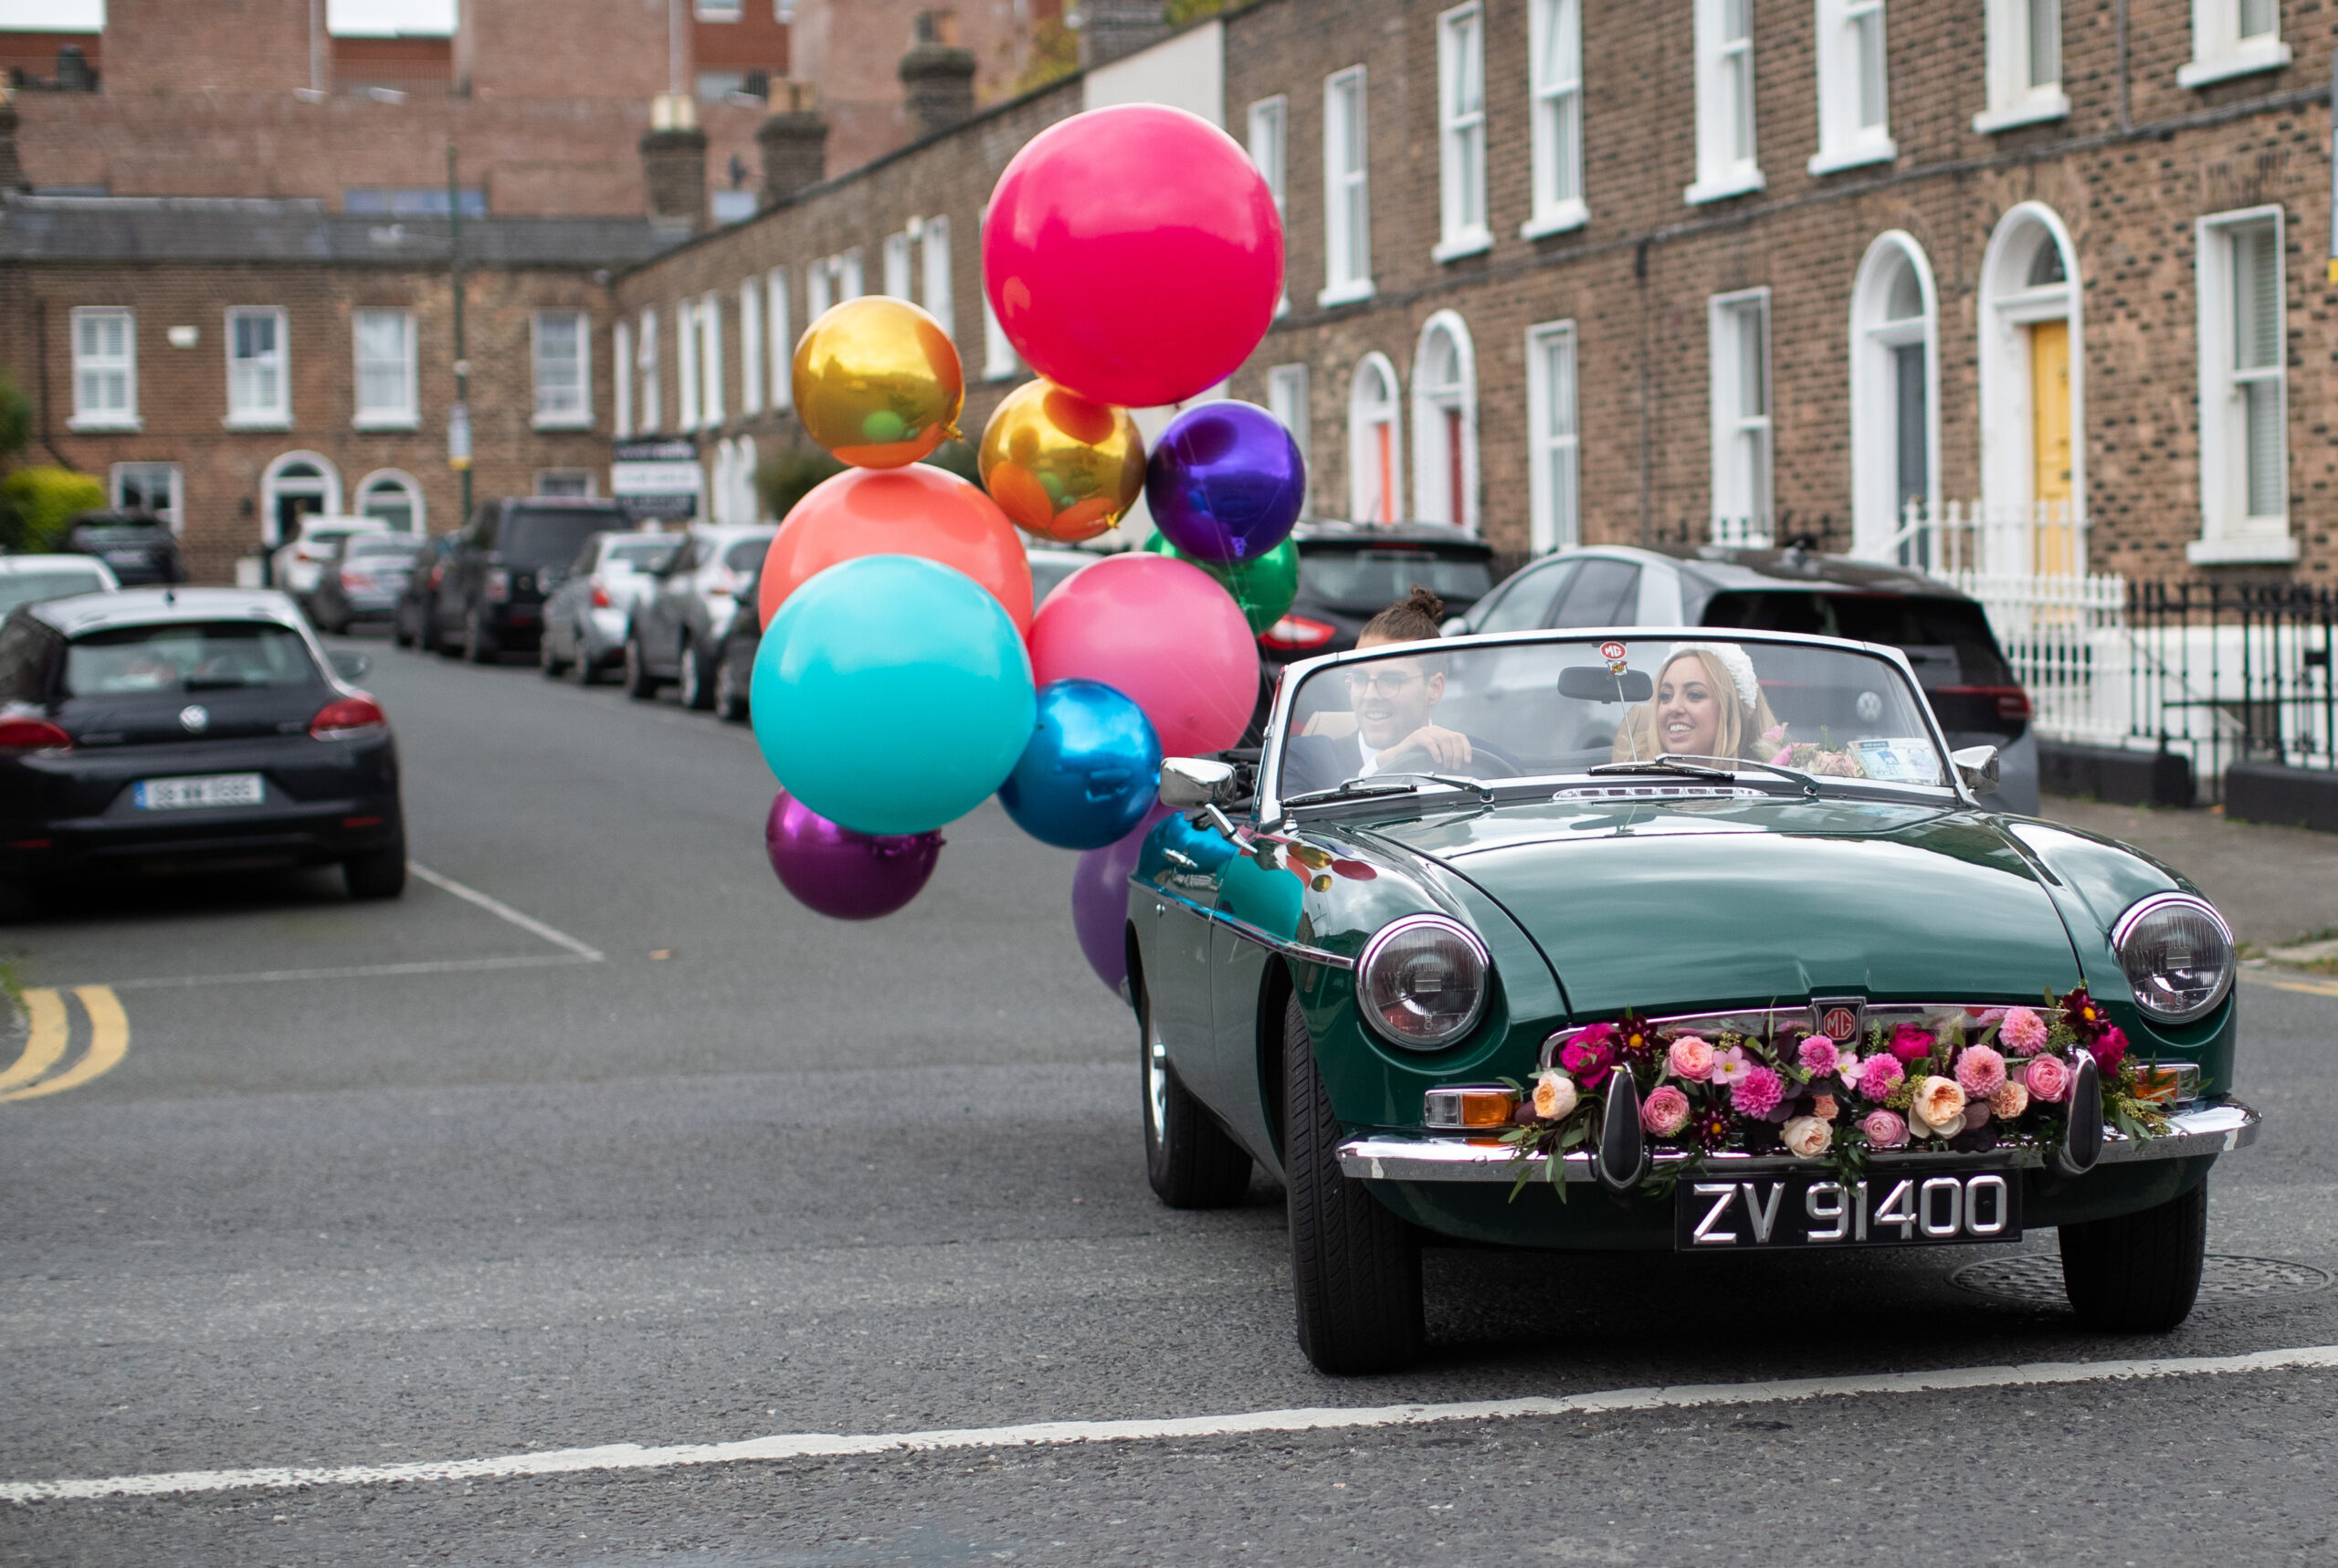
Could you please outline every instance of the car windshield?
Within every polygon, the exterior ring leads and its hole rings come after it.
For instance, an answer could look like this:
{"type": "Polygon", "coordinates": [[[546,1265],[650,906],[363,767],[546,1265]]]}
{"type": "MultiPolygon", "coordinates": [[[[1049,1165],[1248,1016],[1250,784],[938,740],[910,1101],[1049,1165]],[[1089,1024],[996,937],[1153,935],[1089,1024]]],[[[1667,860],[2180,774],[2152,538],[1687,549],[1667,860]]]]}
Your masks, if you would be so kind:
{"type": "Polygon", "coordinates": [[[637,572],[655,572],[672,557],[679,541],[672,539],[615,542],[607,548],[603,564],[637,572]]]}
{"type": "Polygon", "coordinates": [[[97,629],[73,640],[68,647],[64,685],[67,697],[89,697],[311,685],[321,679],[302,637],[289,627],[268,622],[175,622],[97,629]]]}
{"type": "Polygon", "coordinates": [[[1742,775],[1751,781],[1783,768],[1825,780],[1942,788],[1949,784],[1922,699],[1895,667],[1880,657],[1844,648],[1722,637],[1677,641],[1544,637],[1497,647],[1459,647],[1431,642],[1394,646],[1313,672],[1295,692],[1275,793],[1280,801],[1346,785],[1352,795],[1382,779],[1417,784],[1429,775],[1480,781],[1589,773],[1595,767],[1742,775]]]}
{"type": "Polygon", "coordinates": [[[764,537],[738,542],[728,548],[723,558],[726,567],[734,571],[751,571],[760,566],[768,553],[769,541],[764,537]]]}
{"type": "Polygon", "coordinates": [[[496,539],[496,548],[505,564],[526,569],[540,569],[573,562],[587,535],[606,528],[613,519],[608,511],[558,509],[515,510],[504,519],[496,539]]]}
{"type": "Polygon", "coordinates": [[[411,556],[416,547],[410,538],[399,535],[365,535],[353,538],[345,549],[345,554],[352,556],[411,556]]]}
{"type": "Polygon", "coordinates": [[[1415,584],[1427,587],[1458,613],[1491,589],[1490,565],[1483,558],[1442,556],[1429,550],[1350,550],[1311,551],[1302,546],[1301,555],[1301,595],[1332,609],[1371,614],[1406,597],[1415,584]]]}
{"type": "Polygon", "coordinates": [[[1872,595],[1801,591],[1719,592],[1709,603],[1701,619],[1706,625],[1823,635],[1894,646],[1906,651],[1924,687],[1966,685],[2004,688],[2015,683],[1977,602],[1917,595],[1872,595]]]}
{"type": "Polygon", "coordinates": [[[104,581],[95,571],[71,568],[45,568],[11,574],[0,574],[0,616],[24,604],[69,595],[103,591],[104,581]]]}
{"type": "Polygon", "coordinates": [[[121,547],[150,547],[167,542],[170,537],[166,530],[160,525],[87,525],[74,530],[75,538],[85,546],[96,548],[121,547]]]}

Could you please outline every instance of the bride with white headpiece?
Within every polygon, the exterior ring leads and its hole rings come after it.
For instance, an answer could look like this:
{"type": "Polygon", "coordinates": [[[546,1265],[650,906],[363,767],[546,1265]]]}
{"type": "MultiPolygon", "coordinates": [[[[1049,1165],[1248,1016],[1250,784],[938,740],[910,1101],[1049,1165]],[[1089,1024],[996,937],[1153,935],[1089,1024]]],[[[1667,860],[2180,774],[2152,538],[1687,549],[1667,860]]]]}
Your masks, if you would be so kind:
{"type": "Polygon", "coordinates": [[[1762,692],[1753,662],[1741,646],[1709,642],[1676,643],[1659,674],[1649,700],[1629,713],[1615,737],[1613,757],[1617,762],[1649,761],[1662,754],[1700,757],[1759,759],[1780,745],[1784,733],[1762,692]]]}

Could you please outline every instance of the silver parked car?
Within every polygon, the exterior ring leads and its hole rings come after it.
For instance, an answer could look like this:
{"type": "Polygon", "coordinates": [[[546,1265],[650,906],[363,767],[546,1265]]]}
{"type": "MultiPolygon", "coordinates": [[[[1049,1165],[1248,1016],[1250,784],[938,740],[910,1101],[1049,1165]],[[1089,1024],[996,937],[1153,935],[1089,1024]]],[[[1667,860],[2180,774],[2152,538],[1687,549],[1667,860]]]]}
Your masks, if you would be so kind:
{"type": "Polygon", "coordinates": [[[312,623],[321,631],[341,635],[359,622],[389,622],[415,569],[417,552],[424,543],[409,532],[353,532],[336,538],[321,566],[316,584],[306,601],[312,623]]]}
{"type": "Polygon", "coordinates": [[[81,554],[29,554],[0,557],[0,618],[20,605],[86,594],[115,591],[121,586],[115,574],[102,560],[81,554]]]}
{"type": "Polygon", "coordinates": [[[579,684],[595,684],[603,671],[621,658],[632,616],[683,542],[680,534],[606,531],[590,535],[565,576],[546,602],[539,649],[540,666],[548,679],[569,672],[579,684]]]}
{"type": "Polygon", "coordinates": [[[699,710],[711,709],[721,641],[732,622],[739,595],[755,576],[777,531],[776,525],[693,526],[682,549],[658,575],[654,590],[637,605],[625,647],[625,684],[630,696],[650,700],[664,683],[674,681],[684,706],[699,710]]]}

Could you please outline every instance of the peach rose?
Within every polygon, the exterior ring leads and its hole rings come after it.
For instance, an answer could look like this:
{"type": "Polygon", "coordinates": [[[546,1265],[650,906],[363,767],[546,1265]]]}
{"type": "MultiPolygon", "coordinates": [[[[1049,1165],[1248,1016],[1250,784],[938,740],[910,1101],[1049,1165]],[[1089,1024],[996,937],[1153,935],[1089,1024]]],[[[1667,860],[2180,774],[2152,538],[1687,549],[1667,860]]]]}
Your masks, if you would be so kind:
{"type": "Polygon", "coordinates": [[[2018,1080],[2010,1079],[1990,1097],[1990,1109],[1995,1115],[2003,1120],[2011,1121],[2022,1115],[2027,1108],[2029,1096],[2027,1088],[2018,1080]]]}
{"type": "Polygon", "coordinates": [[[1940,1137],[1949,1137],[1964,1131],[1965,1091],[1953,1078],[1934,1074],[1918,1080],[1908,1114],[1911,1131],[1940,1137]]]}
{"type": "Polygon", "coordinates": [[[1781,1141],[1789,1152],[1799,1158],[1817,1158],[1830,1147],[1833,1134],[1831,1125],[1815,1115],[1791,1118],[1780,1129],[1781,1141]]]}
{"type": "Polygon", "coordinates": [[[1839,1114],[1839,1108],[1833,1095],[1821,1093],[1814,1097],[1812,1115],[1824,1121],[1832,1122],[1839,1114]]]}
{"type": "Polygon", "coordinates": [[[1668,1059],[1671,1073],[1686,1080],[1701,1082],[1711,1080],[1715,1064],[1714,1050],[1709,1043],[1695,1036],[1684,1036],[1673,1041],[1669,1051],[1668,1059]]]}
{"type": "Polygon", "coordinates": [[[1544,1069],[1536,1079],[1532,1092],[1532,1102],[1537,1118],[1553,1121],[1563,1120],[1574,1110],[1579,1102],[1579,1094],[1574,1080],[1565,1074],[1555,1069],[1544,1069]]]}

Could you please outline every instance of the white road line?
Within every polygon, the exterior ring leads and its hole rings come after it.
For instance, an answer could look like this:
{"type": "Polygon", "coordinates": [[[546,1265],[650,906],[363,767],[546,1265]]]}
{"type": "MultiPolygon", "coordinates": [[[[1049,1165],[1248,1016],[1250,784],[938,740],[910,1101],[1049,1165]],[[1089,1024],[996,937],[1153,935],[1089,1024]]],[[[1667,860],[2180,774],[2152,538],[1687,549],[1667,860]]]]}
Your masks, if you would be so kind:
{"type": "Polygon", "coordinates": [[[257,972],[241,973],[152,977],[104,983],[116,991],[176,988],[239,984],[330,980],[564,966],[601,961],[602,955],[561,953],[458,960],[418,961],[397,963],[257,972]]]}
{"type": "Polygon", "coordinates": [[[1621,1390],[1564,1396],[1366,1407],[1296,1408],[1200,1417],[1062,1422],[865,1436],[785,1435],[711,1444],[648,1447],[625,1444],[469,1459],[335,1468],[271,1468],[0,1483],[0,1500],[16,1503],[325,1486],[530,1477],[898,1452],[1204,1438],[1250,1434],[1383,1427],[1606,1412],[1748,1405],[1835,1396],[1879,1395],[2338,1367],[2338,1344],[2212,1357],[2179,1357],[1973,1367],[1923,1372],[1621,1390]]]}
{"type": "Polygon", "coordinates": [[[592,962],[602,962],[606,955],[584,942],[497,900],[409,859],[408,868],[416,876],[434,886],[485,910],[510,923],[592,962]]]}

